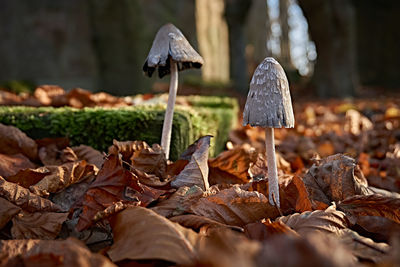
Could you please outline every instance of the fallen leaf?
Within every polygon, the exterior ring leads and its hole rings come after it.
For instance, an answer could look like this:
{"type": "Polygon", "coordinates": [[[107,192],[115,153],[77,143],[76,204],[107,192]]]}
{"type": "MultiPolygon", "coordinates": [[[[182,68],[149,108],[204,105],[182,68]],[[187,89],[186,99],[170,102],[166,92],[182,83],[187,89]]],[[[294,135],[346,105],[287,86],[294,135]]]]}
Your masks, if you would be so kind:
{"type": "Polygon", "coordinates": [[[93,223],[93,219],[97,212],[101,211],[121,200],[137,202],[140,201],[142,206],[146,206],[151,202],[157,199],[164,191],[153,189],[140,184],[134,174],[123,168],[122,163],[118,156],[119,155],[109,155],[98,174],[95,181],[91,184],[84,197],[83,204],[83,209],[78,223],[76,227],[79,232],[89,227],[93,223]]]}
{"type": "Polygon", "coordinates": [[[338,203],[338,208],[350,216],[351,222],[356,223],[358,217],[363,216],[378,216],[386,218],[400,224],[400,198],[394,198],[382,196],[383,195],[373,194],[374,195],[360,196],[353,196],[346,199],[338,203]]]}
{"type": "Polygon", "coordinates": [[[318,233],[314,233],[302,238],[295,237],[291,235],[277,235],[263,242],[261,252],[257,255],[256,260],[257,266],[324,266],[334,267],[335,266],[354,266],[357,262],[356,258],[352,255],[350,251],[335,238],[325,234],[318,233]]]}
{"type": "Polygon", "coordinates": [[[60,166],[51,166],[47,167],[51,172],[51,174],[47,175],[37,183],[29,187],[30,191],[38,195],[43,196],[47,196],[51,193],[55,193],[59,192],[72,184],[77,183],[91,176],[96,174],[98,170],[96,166],[89,164],[84,161],[79,161],[66,163],[60,166]]]}
{"type": "Polygon", "coordinates": [[[167,162],[164,151],[162,150],[161,146],[157,144],[153,144],[151,148],[149,147],[144,148],[133,153],[130,159],[131,161],[132,167],[148,174],[153,174],[165,181],[167,173],[166,174],[167,168],[167,162]]]}
{"type": "Polygon", "coordinates": [[[356,232],[352,230],[348,229],[341,229],[335,234],[339,239],[349,250],[352,254],[358,258],[363,261],[367,261],[371,262],[378,263],[383,261],[385,256],[389,253],[390,248],[388,244],[384,243],[375,243],[372,239],[361,236],[356,232]]]}
{"type": "Polygon", "coordinates": [[[234,226],[227,225],[216,221],[203,216],[196,215],[192,214],[184,214],[186,215],[181,215],[169,218],[172,222],[178,223],[182,226],[188,228],[190,228],[198,232],[205,232],[205,231],[201,229],[205,229],[207,230],[210,228],[226,228],[238,231],[239,232],[243,232],[243,228],[234,226]]]}
{"type": "Polygon", "coordinates": [[[56,85],[41,85],[35,89],[34,94],[33,94],[35,97],[42,105],[47,106],[54,105],[54,101],[55,99],[65,95],[65,93],[64,89],[56,85]]]}
{"type": "Polygon", "coordinates": [[[78,183],[73,184],[69,186],[63,190],[57,193],[51,195],[51,200],[62,208],[62,210],[70,210],[71,207],[78,206],[83,199],[83,197],[87,191],[90,185],[93,181],[95,177],[93,176],[92,176],[78,183]]]}
{"type": "Polygon", "coordinates": [[[34,163],[33,163],[26,157],[23,154],[7,155],[0,154],[0,176],[6,177],[13,176],[19,172],[21,170],[27,168],[34,168],[36,167],[34,163]]]}
{"type": "Polygon", "coordinates": [[[293,230],[289,227],[280,221],[272,222],[269,219],[263,222],[257,222],[248,224],[243,227],[244,229],[244,233],[248,238],[252,240],[256,240],[261,242],[270,238],[273,236],[278,235],[289,235],[298,236],[298,234],[293,230]]]}
{"type": "Polygon", "coordinates": [[[17,214],[21,211],[21,208],[20,208],[12,203],[3,198],[0,197],[0,230],[17,214]]]}
{"type": "Polygon", "coordinates": [[[358,195],[364,195],[369,193],[367,188],[368,184],[365,178],[356,166],[354,159],[341,154],[337,154],[321,160],[314,164],[303,178],[304,184],[305,184],[311,199],[322,202],[329,205],[332,200],[337,202],[351,196],[358,195]]]}
{"type": "Polygon", "coordinates": [[[104,161],[104,157],[102,153],[89,146],[83,145],[79,145],[81,146],[72,147],[72,149],[80,160],[84,160],[90,164],[91,164],[95,165],[99,170],[101,168],[104,161]]]}
{"type": "Polygon", "coordinates": [[[37,183],[52,172],[51,171],[50,169],[46,167],[39,167],[41,168],[33,169],[29,168],[20,170],[14,175],[10,176],[6,178],[7,181],[15,183],[25,188],[30,188],[28,187],[37,183]]]}
{"type": "Polygon", "coordinates": [[[219,228],[209,231],[207,236],[198,249],[198,256],[196,259],[194,266],[230,266],[235,267],[248,266],[250,267],[255,266],[254,262],[261,247],[259,242],[256,242],[248,239],[241,234],[225,228],[219,228]]]}
{"type": "Polygon", "coordinates": [[[280,183],[280,186],[282,193],[280,198],[282,199],[282,207],[286,206],[285,202],[288,202],[287,206],[289,206],[296,212],[311,211],[313,206],[312,201],[309,197],[307,190],[302,179],[295,175],[288,179],[286,179],[280,183]]]}
{"type": "Polygon", "coordinates": [[[298,213],[292,214],[287,216],[283,216],[276,219],[276,221],[280,221],[290,227],[302,236],[304,236],[311,232],[319,231],[326,233],[335,233],[340,230],[348,227],[348,222],[346,216],[343,212],[336,210],[336,206],[332,205],[325,210],[307,211],[300,214],[298,213]]]}
{"type": "Polygon", "coordinates": [[[85,245],[78,240],[73,238],[69,238],[65,240],[0,240],[0,266],[16,266],[15,262],[19,262],[19,266],[63,266],[67,267],[72,266],[85,266],[108,267],[116,267],[107,258],[97,253],[90,252],[85,245]]]}
{"type": "Polygon", "coordinates": [[[41,211],[44,212],[57,212],[62,211],[60,207],[49,200],[41,197],[29,191],[29,190],[14,183],[8,182],[1,177],[0,178],[0,196],[6,199],[26,211],[31,212],[41,211]]]}
{"type": "Polygon", "coordinates": [[[240,183],[247,183],[249,180],[249,175],[248,171],[252,164],[256,162],[258,155],[254,148],[251,148],[249,144],[243,144],[243,145],[234,147],[233,149],[225,151],[221,153],[215,158],[209,159],[210,175],[210,184],[225,183],[229,183],[233,184],[240,183]]]}
{"type": "Polygon", "coordinates": [[[156,206],[151,208],[155,212],[163,216],[168,218],[172,216],[176,216],[181,215],[190,211],[191,205],[197,202],[200,198],[204,196],[204,192],[200,187],[196,186],[189,187],[185,186],[181,187],[167,199],[159,202],[156,206]]]}
{"type": "Polygon", "coordinates": [[[200,236],[192,230],[183,227],[176,223],[174,223],[150,210],[139,207],[131,207],[117,214],[115,220],[113,228],[114,243],[107,252],[112,261],[117,262],[128,259],[135,260],[160,259],[176,263],[180,265],[189,264],[193,263],[196,257],[196,243],[199,242],[200,236]]]}
{"type": "Polygon", "coordinates": [[[77,161],[78,159],[73,150],[69,147],[67,147],[61,150],[58,147],[56,143],[50,143],[49,145],[41,147],[39,149],[38,155],[43,165],[60,165],[65,163],[77,161]]]}
{"type": "Polygon", "coordinates": [[[146,148],[150,148],[150,147],[146,142],[142,141],[118,141],[114,139],[113,141],[113,145],[109,147],[108,152],[110,154],[118,155],[116,154],[120,153],[122,155],[122,159],[127,162],[130,162],[130,159],[135,152],[140,151],[146,148]]]}
{"type": "Polygon", "coordinates": [[[58,235],[61,229],[63,222],[68,218],[68,213],[42,212],[29,213],[22,211],[12,219],[13,227],[12,225],[11,232],[13,239],[55,239],[58,235]]]}
{"type": "Polygon", "coordinates": [[[335,153],[335,149],[332,143],[328,141],[325,141],[317,146],[317,150],[318,154],[322,157],[327,157],[334,154],[335,153]]]}
{"type": "Polygon", "coordinates": [[[205,136],[196,141],[196,151],[192,155],[190,161],[171,183],[171,186],[177,188],[184,186],[191,186],[196,185],[204,190],[208,190],[209,186],[208,175],[209,177],[208,156],[211,136],[205,136]]]}
{"type": "Polygon", "coordinates": [[[20,153],[26,156],[30,159],[33,160],[37,159],[38,155],[37,144],[23,132],[17,128],[13,126],[7,126],[0,123],[0,153],[10,155],[18,154],[20,153]]]}
{"type": "Polygon", "coordinates": [[[279,214],[278,210],[273,206],[268,203],[268,199],[262,194],[258,192],[250,192],[240,189],[239,185],[234,185],[232,188],[223,190],[213,195],[199,199],[196,203],[191,206],[191,209],[194,214],[204,216],[219,222],[230,225],[242,226],[252,222],[255,222],[264,218],[276,218],[279,214]]]}

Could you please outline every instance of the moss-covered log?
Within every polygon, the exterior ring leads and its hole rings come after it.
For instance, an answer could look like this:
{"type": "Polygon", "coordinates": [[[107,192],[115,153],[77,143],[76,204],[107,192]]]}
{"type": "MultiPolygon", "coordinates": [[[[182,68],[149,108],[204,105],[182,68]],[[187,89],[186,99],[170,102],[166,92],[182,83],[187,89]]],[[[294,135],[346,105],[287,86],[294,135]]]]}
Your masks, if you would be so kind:
{"type": "MultiPolygon", "coordinates": [[[[72,145],[86,144],[103,151],[107,151],[113,140],[143,140],[150,144],[159,143],[163,123],[165,106],[136,106],[116,109],[94,108],[75,109],[66,107],[60,108],[42,107],[38,108],[13,106],[15,107],[0,107],[0,123],[16,126],[29,136],[35,139],[47,137],[68,137],[72,145]]],[[[191,106],[177,106],[174,115],[171,143],[171,159],[175,160],[186,147],[202,135],[210,134],[214,136],[211,149],[212,155],[219,152],[224,148],[230,128],[235,125],[238,107],[236,100],[228,98],[208,97],[194,97],[186,97],[191,106]]]]}

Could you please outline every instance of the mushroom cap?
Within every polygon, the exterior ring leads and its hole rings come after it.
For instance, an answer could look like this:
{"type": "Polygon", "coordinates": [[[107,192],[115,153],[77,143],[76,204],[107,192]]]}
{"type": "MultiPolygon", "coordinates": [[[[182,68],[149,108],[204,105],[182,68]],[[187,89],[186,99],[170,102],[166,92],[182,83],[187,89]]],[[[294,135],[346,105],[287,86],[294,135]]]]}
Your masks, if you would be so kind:
{"type": "Polygon", "coordinates": [[[273,58],[267,57],[257,67],[253,75],[243,114],[243,126],[248,125],[275,128],[294,128],[294,117],[290,94],[288,81],[284,71],[280,64],[273,58]]]}
{"type": "Polygon", "coordinates": [[[144,73],[150,78],[158,66],[159,77],[161,78],[170,73],[170,64],[169,57],[171,57],[174,61],[178,63],[178,71],[190,68],[201,68],[204,62],[203,58],[195,51],[180,30],[170,23],[168,23],[160,28],[156,35],[148,56],[144,64],[143,69],[144,73]]]}

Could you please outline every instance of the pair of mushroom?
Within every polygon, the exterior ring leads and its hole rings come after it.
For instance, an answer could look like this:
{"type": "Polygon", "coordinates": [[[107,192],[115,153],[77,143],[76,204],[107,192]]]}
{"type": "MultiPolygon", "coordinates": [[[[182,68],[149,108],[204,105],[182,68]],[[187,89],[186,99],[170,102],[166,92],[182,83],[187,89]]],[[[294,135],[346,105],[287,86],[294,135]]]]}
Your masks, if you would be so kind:
{"type": "MultiPolygon", "coordinates": [[[[278,181],[275,152],[274,139],[274,128],[294,128],[294,118],[288,82],[284,71],[280,64],[273,58],[267,57],[256,69],[251,80],[249,92],[243,114],[243,126],[247,125],[265,127],[266,145],[266,152],[268,169],[269,191],[269,200],[270,204],[280,206],[278,181]]],[[[167,158],[169,157],[169,151],[175,100],[177,95],[178,75],[178,71],[190,68],[200,68],[204,62],[202,58],[191,46],[180,30],[171,24],[165,24],[157,33],[148,56],[143,67],[143,71],[147,76],[151,77],[157,67],[160,79],[171,72],[170,87],[168,101],[163,126],[161,144],[167,158]]]]}

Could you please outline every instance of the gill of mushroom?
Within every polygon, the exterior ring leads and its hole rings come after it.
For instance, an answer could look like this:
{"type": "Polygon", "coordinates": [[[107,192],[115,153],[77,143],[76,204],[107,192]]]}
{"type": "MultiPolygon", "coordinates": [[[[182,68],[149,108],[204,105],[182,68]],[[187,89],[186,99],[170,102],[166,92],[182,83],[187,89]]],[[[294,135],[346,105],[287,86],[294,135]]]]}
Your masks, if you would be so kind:
{"type": "Polygon", "coordinates": [[[280,64],[273,58],[267,57],[257,67],[253,75],[243,114],[243,126],[247,125],[265,127],[265,138],[268,173],[269,201],[271,205],[277,204],[278,208],[280,206],[279,191],[279,184],[277,172],[274,139],[274,128],[294,128],[294,117],[288,81],[284,71],[280,64]]]}
{"type": "Polygon", "coordinates": [[[173,120],[174,108],[178,86],[178,71],[190,68],[201,68],[204,62],[203,58],[193,49],[181,31],[172,24],[168,23],[160,28],[156,35],[148,56],[144,64],[143,69],[145,75],[151,77],[154,71],[158,68],[159,77],[161,78],[170,73],[171,75],[169,93],[166,111],[164,119],[161,141],[161,145],[168,160],[169,156],[171,136],[173,120]]]}

